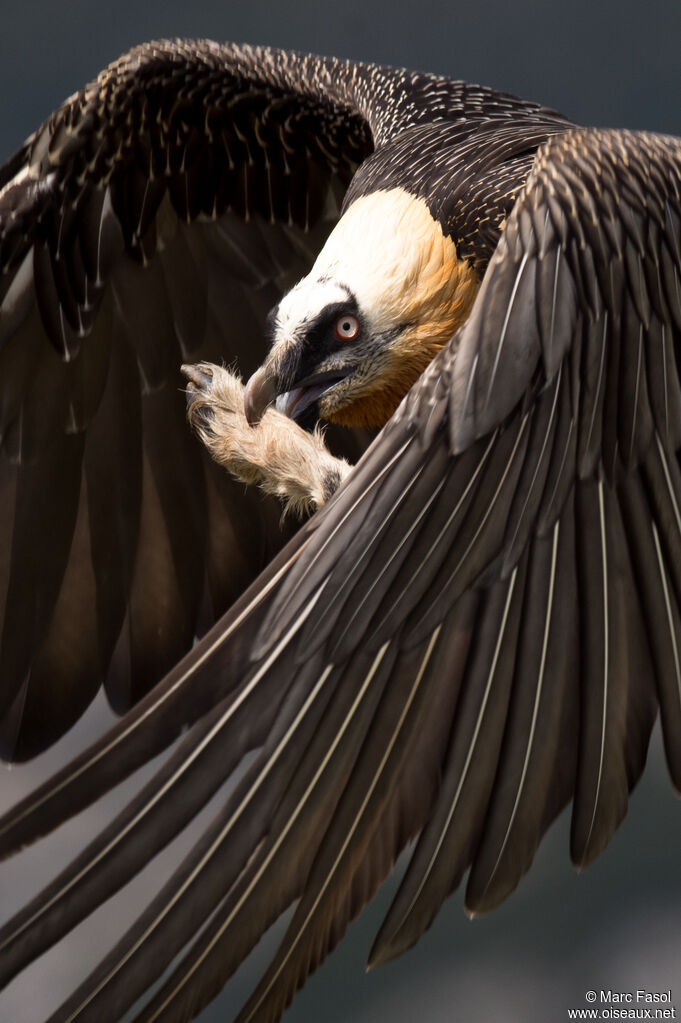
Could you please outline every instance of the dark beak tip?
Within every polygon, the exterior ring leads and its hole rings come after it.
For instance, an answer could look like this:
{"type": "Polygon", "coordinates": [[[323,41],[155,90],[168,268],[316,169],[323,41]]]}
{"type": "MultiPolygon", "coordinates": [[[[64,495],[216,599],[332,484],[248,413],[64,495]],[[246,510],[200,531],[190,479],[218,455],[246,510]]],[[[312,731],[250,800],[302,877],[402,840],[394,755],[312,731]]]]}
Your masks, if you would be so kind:
{"type": "Polygon", "coordinates": [[[267,409],[276,398],[276,390],[273,380],[262,367],[252,375],[247,382],[244,394],[244,410],[247,421],[252,426],[257,425],[267,409]]]}

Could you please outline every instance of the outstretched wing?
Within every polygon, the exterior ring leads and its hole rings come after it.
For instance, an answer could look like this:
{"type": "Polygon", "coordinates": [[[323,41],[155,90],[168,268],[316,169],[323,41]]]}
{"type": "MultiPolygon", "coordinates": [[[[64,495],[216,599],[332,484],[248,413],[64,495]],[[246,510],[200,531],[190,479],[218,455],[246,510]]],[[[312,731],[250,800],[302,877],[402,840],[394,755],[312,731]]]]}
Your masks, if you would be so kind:
{"type": "Polygon", "coordinates": [[[201,806],[249,749],[260,749],[198,845],[122,941],[53,1019],[117,1019],[194,938],[138,1019],[189,1020],[214,996],[272,920],[297,900],[287,934],[240,1020],[275,1020],[388,872],[408,838],[419,835],[411,863],[371,954],[377,964],[413,944],[469,868],[466,902],[473,913],[492,909],[517,885],[551,820],[572,799],[572,859],[586,865],[604,849],[626,810],[628,794],[640,774],[659,701],[671,778],[681,789],[681,477],[677,454],[681,437],[681,387],[678,366],[681,319],[681,141],[643,134],[579,130],[546,142],[507,224],[466,325],[434,361],[334,499],[306,525],[233,609],[147,698],[96,745],[0,822],[4,854],[56,826],[193,722],[193,728],[155,778],[95,843],[1,933],[1,973],[6,980],[127,879],[201,806]]]}
{"type": "Polygon", "coordinates": [[[373,147],[371,128],[348,92],[345,103],[323,94],[322,83],[334,63],[266,50],[178,42],[145,45],[125,56],[57,110],[0,174],[0,757],[24,760],[49,744],[72,724],[104,681],[111,705],[123,712],[165,674],[260,571],[282,543],[279,508],[231,482],[211,462],[186,427],[180,365],[187,360],[235,361],[246,375],[263,361],[265,314],[307,270],[334,222],[353,170],[373,147]]]}

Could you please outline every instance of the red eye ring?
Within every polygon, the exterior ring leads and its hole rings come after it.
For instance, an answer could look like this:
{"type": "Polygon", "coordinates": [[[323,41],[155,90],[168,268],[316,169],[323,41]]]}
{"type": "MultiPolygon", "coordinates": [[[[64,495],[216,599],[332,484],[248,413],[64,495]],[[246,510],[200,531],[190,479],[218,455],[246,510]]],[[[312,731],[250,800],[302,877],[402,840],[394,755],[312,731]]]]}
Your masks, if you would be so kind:
{"type": "Polygon", "coordinates": [[[334,330],[336,339],[340,341],[349,341],[353,340],[358,336],[360,329],[360,324],[358,319],[353,315],[347,314],[340,317],[336,322],[334,330]]]}

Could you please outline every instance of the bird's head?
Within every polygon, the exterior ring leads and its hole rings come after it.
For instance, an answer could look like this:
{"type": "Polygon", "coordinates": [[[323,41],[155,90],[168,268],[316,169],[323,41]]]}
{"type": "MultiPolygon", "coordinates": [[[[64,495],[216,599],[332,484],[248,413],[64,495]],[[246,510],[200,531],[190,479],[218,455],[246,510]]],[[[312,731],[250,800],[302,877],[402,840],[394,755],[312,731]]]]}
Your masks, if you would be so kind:
{"type": "Polygon", "coordinates": [[[432,217],[425,202],[400,188],[360,196],[346,211],[327,240],[310,273],[291,290],[272,311],[268,320],[273,344],[266,361],[247,383],[245,402],[247,418],[256,423],[270,403],[308,429],[320,418],[349,426],[383,426],[420,374],[467,316],[478,286],[474,271],[457,256],[455,245],[432,217]]]}

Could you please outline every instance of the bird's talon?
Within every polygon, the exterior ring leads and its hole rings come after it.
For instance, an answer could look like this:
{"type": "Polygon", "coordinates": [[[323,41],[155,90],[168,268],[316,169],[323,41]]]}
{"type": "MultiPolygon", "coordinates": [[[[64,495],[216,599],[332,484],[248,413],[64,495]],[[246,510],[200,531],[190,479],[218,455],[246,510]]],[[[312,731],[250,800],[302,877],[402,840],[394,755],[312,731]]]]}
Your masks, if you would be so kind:
{"type": "Polygon", "coordinates": [[[188,380],[189,384],[188,389],[209,390],[212,388],[213,380],[213,375],[211,367],[206,363],[198,364],[182,364],[181,371],[188,380]]]}

